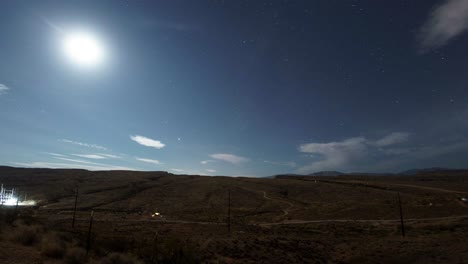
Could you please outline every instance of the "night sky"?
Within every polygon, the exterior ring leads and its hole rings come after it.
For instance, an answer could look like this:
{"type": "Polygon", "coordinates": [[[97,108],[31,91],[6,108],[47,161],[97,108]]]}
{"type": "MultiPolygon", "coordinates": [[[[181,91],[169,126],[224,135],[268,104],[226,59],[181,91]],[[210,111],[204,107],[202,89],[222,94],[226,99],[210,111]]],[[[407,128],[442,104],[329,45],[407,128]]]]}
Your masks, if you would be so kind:
{"type": "Polygon", "coordinates": [[[0,8],[0,165],[22,167],[79,168],[94,170],[130,169],[135,170],[165,170],[173,173],[262,176],[284,173],[308,173],[327,170],[350,172],[396,172],[412,168],[433,167],[463,168],[468,164],[468,30],[468,0],[410,1],[404,0],[382,1],[323,0],[319,1],[36,1],[1,0],[0,8]],[[76,30],[88,32],[98,40],[106,55],[98,65],[79,66],[64,54],[64,37],[76,30]]]}

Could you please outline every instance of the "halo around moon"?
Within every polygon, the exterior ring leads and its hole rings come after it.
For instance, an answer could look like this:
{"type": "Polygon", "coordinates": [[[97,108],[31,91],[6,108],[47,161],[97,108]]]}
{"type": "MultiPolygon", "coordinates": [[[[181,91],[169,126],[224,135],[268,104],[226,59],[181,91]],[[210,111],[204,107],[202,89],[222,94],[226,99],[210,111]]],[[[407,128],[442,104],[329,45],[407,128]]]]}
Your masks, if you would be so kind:
{"type": "Polygon", "coordinates": [[[99,39],[91,34],[84,32],[77,32],[75,33],[67,34],[63,41],[63,46],[65,54],[73,63],[80,66],[93,67],[97,66],[103,62],[105,55],[105,51],[103,46],[99,39]]]}

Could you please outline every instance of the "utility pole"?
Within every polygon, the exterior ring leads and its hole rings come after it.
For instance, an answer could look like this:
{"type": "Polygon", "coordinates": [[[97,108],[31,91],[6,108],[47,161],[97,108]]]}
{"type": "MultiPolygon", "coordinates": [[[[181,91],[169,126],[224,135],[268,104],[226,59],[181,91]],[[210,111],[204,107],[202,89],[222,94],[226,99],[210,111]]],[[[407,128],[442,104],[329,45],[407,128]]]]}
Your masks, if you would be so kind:
{"type": "Polygon", "coordinates": [[[399,206],[400,216],[401,230],[402,236],[405,237],[405,232],[404,223],[402,207],[401,203],[400,194],[398,191],[398,198],[399,206]]]}
{"type": "Polygon", "coordinates": [[[91,235],[92,229],[93,217],[94,211],[91,212],[91,213],[89,225],[87,240],[86,255],[88,255],[90,249],[91,243],[91,235]]]}
{"type": "Polygon", "coordinates": [[[228,193],[228,224],[227,222],[228,226],[228,231],[230,235],[231,231],[231,191],[229,188],[228,193]]]}
{"type": "Polygon", "coordinates": [[[75,198],[74,209],[72,223],[72,227],[74,230],[75,220],[77,207],[78,193],[78,185],[75,189],[75,198]]]}

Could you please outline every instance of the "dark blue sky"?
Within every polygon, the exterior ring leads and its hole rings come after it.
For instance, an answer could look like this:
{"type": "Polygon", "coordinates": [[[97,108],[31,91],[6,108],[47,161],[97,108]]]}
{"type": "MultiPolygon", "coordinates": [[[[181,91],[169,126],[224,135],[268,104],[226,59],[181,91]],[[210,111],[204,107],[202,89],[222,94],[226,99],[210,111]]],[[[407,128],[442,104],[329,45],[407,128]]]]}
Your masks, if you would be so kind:
{"type": "Polygon", "coordinates": [[[285,172],[306,173],[323,170],[362,171],[398,171],[415,167],[465,167],[468,150],[468,33],[468,2],[461,0],[426,1],[172,1],[14,1],[0,1],[0,164],[12,166],[106,169],[166,170],[177,173],[262,176],[285,172]],[[63,52],[64,36],[78,29],[94,35],[103,46],[106,54],[104,61],[97,67],[80,67],[69,60],[63,52]]]}

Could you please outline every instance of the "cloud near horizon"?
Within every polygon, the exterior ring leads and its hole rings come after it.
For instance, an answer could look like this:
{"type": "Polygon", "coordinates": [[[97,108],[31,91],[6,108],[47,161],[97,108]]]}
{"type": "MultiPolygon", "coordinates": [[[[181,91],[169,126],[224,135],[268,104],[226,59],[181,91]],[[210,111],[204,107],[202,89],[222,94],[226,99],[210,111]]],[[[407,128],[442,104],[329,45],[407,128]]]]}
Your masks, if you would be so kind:
{"type": "Polygon", "coordinates": [[[264,163],[273,164],[273,165],[286,166],[293,168],[297,166],[298,165],[294,162],[279,162],[264,160],[264,163]]]}
{"type": "Polygon", "coordinates": [[[136,135],[134,136],[130,135],[130,139],[136,142],[141,145],[149,147],[154,147],[152,148],[160,149],[165,147],[165,144],[157,140],[152,139],[144,136],[136,135]]]}
{"type": "Polygon", "coordinates": [[[47,153],[53,156],[57,159],[61,161],[60,163],[56,162],[30,162],[26,163],[20,162],[10,162],[10,163],[26,167],[35,168],[53,168],[74,169],[83,169],[95,171],[104,170],[128,170],[135,171],[139,169],[137,169],[124,166],[119,166],[101,163],[98,163],[79,159],[69,158],[64,155],[53,153],[47,153]],[[68,163],[63,163],[64,160],[68,163]]]}
{"type": "Polygon", "coordinates": [[[159,161],[159,160],[144,158],[137,158],[135,159],[143,162],[159,165],[160,165],[164,164],[159,161]]]}
{"type": "Polygon", "coordinates": [[[233,154],[219,153],[218,154],[214,154],[210,155],[211,158],[227,162],[231,163],[236,165],[244,163],[249,161],[249,159],[244,157],[238,156],[233,154]]]}
{"type": "Polygon", "coordinates": [[[442,4],[438,5],[429,15],[429,17],[422,27],[419,34],[421,48],[421,52],[426,52],[432,49],[443,46],[449,42],[449,41],[465,32],[468,28],[468,1],[464,0],[445,0],[442,4]]]}
{"type": "Polygon", "coordinates": [[[389,151],[395,149],[390,147],[407,141],[409,137],[409,133],[399,132],[395,132],[376,140],[370,140],[364,137],[355,137],[336,142],[320,143],[312,143],[304,144],[299,146],[299,151],[305,153],[309,153],[313,155],[314,161],[298,169],[298,172],[303,173],[308,173],[326,170],[346,170],[359,169],[359,165],[363,163],[367,163],[374,158],[374,154],[378,153],[381,155],[392,155],[389,151]]]}

